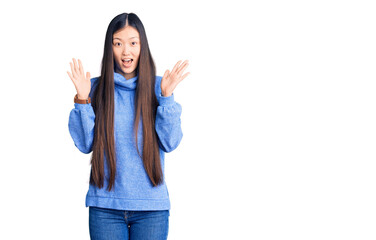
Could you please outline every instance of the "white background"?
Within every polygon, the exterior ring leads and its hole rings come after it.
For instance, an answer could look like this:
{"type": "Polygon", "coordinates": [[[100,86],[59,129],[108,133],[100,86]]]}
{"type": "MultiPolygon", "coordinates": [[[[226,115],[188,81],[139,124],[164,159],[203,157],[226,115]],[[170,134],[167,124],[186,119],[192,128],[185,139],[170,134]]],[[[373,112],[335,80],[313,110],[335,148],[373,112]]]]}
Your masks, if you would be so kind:
{"type": "Polygon", "coordinates": [[[82,153],[75,147],[68,130],[68,119],[76,89],[67,74],[71,58],[80,58],[92,77],[99,76],[105,35],[109,21],[122,12],[134,12],[139,16],[145,27],[158,75],[162,75],[166,69],[171,69],[178,60],[188,59],[191,63],[187,70],[192,73],[174,91],[176,101],[182,105],[183,111],[181,118],[184,137],[179,147],[173,152],[166,155],[166,178],[171,200],[169,239],[290,239],[376,239],[375,174],[376,116],[375,112],[376,20],[376,9],[371,1],[235,1],[66,1],[15,1],[0,5],[1,43],[1,157],[0,178],[1,182],[0,213],[1,224],[0,239],[89,239],[88,210],[84,205],[89,180],[90,156],[82,153]]]}

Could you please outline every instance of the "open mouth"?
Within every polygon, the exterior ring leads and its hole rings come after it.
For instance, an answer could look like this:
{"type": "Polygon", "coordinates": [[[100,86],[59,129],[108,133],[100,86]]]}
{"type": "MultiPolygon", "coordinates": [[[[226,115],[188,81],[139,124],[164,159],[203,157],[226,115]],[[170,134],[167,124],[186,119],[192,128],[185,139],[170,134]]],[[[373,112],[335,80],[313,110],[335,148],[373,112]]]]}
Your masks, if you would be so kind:
{"type": "Polygon", "coordinates": [[[122,59],[123,65],[124,67],[128,68],[132,65],[133,59],[122,59]]]}
{"type": "Polygon", "coordinates": [[[133,59],[122,59],[122,62],[125,63],[129,63],[133,62],[133,59]]]}

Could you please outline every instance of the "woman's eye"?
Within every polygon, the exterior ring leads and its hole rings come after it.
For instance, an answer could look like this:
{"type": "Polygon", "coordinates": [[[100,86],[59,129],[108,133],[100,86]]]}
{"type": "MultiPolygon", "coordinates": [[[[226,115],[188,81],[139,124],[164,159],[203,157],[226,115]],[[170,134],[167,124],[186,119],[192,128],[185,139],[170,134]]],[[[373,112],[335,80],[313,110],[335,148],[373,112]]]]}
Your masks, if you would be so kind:
{"type": "Polygon", "coordinates": [[[120,46],[122,44],[118,42],[114,44],[116,45],[114,46],[120,46]]]}
{"type": "Polygon", "coordinates": [[[136,42],[132,42],[132,45],[136,45],[138,43],[136,42]]]}

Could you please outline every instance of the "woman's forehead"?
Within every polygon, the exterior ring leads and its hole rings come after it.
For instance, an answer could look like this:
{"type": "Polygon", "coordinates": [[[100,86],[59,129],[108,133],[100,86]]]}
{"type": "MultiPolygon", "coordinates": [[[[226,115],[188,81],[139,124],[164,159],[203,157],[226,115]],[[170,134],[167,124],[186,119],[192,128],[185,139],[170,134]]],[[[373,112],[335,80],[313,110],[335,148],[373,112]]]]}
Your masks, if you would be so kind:
{"type": "Polygon", "coordinates": [[[113,34],[113,39],[117,38],[121,40],[127,40],[133,38],[139,38],[139,34],[137,30],[134,27],[128,26],[121,29],[120,29],[113,34]]]}

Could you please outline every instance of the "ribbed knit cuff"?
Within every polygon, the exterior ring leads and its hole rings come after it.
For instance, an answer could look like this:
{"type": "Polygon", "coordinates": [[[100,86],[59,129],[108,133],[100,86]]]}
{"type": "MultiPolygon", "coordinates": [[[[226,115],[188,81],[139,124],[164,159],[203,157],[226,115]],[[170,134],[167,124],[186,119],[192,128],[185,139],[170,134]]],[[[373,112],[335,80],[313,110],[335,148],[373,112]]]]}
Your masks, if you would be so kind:
{"type": "Polygon", "coordinates": [[[87,104],[84,104],[74,103],[75,109],[81,110],[85,110],[92,109],[92,107],[91,103],[87,104]]]}
{"type": "Polygon", "coordinates": [[[174,102],[174,95],[172,92],[171,96],[165,97],[160,94],[159,93],[158,99],[159,105],[162,106],[172,105],[174,102]]]}

